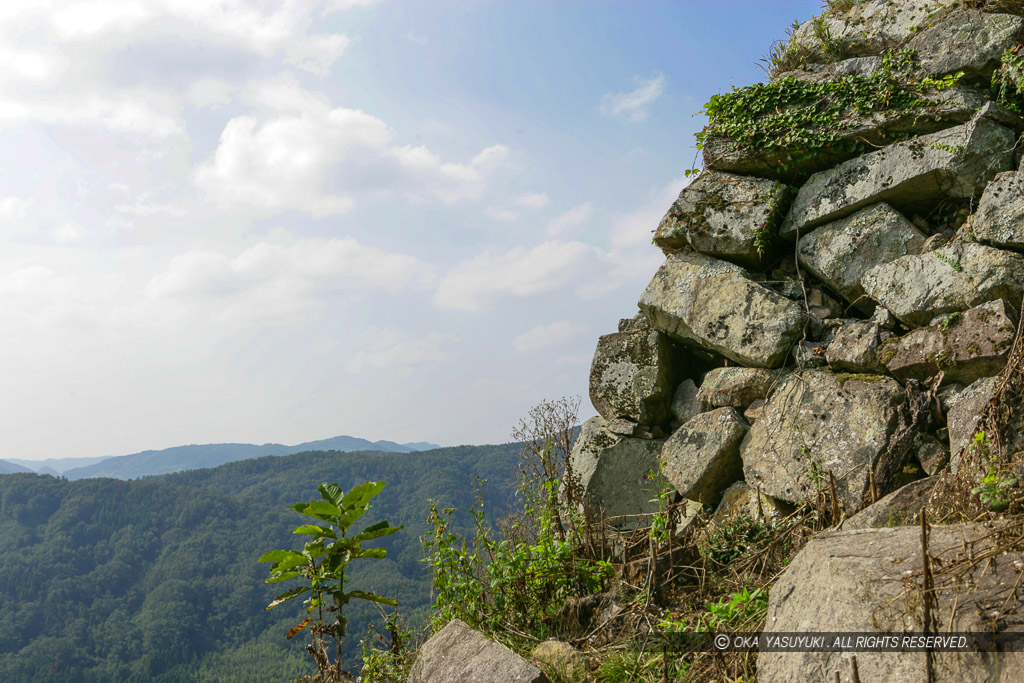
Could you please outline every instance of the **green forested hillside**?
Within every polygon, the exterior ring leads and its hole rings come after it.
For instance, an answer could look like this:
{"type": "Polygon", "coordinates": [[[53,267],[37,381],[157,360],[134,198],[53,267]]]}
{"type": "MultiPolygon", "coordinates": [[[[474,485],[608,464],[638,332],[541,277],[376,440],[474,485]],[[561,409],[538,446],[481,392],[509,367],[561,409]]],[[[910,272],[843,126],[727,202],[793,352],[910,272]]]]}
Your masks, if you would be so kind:
{"type": "MultiPolygon", "coordinates": [[[[471,501],[473,476],[491,479],[484,492],[492,514],[507,508],[517,446],[509,445],[442,449],[423,453],[308,453],[235,462],[221,467],[130,481],[91,479],[72,481],[34,474],[0,475],[0,681],[186,681],[280,681],[309,669],[301,642],[286,642],[285,631],[297,621],[299,607],[288,605],[266,613],[263,608],[282,586],[263,584],[268,569],[254,560],[271,548],[297,548],[302,542],[290,533],[300,518],[286,506],[316,497],[316,484],[336,480],[344,489],[366,480],[384,479],[388,484],[364,522],[386,519],[407,528],[380,544],[389,549],[388,560],[353,565],[353,584],[398,599],[402,612],[422,619],[429,599],[429,577],[422,563],[419,536],[425,531],[426,503],[430,497],[465,510],[471,501]]],[[[366,629],[366,612],[354,612],[348,641],[351,651],[366,629]]]]}

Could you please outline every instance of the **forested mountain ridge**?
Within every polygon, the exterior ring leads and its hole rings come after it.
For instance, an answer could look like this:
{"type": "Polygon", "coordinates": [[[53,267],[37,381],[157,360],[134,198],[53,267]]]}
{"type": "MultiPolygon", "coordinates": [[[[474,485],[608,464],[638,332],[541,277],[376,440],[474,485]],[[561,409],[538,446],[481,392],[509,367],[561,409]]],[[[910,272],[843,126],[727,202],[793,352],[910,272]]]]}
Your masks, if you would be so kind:
{"type": "MultiPolygon", "coordinates": [[[[508,507],[518,447],[512,445],[447,448],[413,455],[372,452],[313,452],[240,461],[214,468],[128,481],[109,479],[67,480],[29,473],[0,476],[0,681],[100,681],[285,680],[310,668],[300,642],[284,640],[285,631],[296,622],[298,605],[263,610],[281,586],[264,584],[267,568],[254,562],[265,550],[301,547],[291,532],[300,518],[286,506],[316,497],[317,483],[336,481],[345,489],[369,479],[389,482],[364,521],[387,520],[407,528],[380,544],[388,549],[388,559],[352,567],[353,585],[397,598],[402,612],[422,619],[430,599],[429,574],[420,559],[428,498],[466,510],[471,502],[473,477],[485,477],[489,513],[498,515],[508,507]]],[[[347,646],[351,656],[366,630],[368,611],[352,610],[347,646]]]]}
{"type": "MultiPolygon", "coordinates": [[[[325,439],[306,442],[290,446],[277,443],[256,444],[236,443],[187,445],[104,458],[92,463],[87,462],[65,469],[58,466],[61,461],[53,461],[54,468],[69,479],[80,479],[92,477],[111,477],[121,479],[132,479],[144,476],[164,474],[192,469],[215,467],[232,461],[271,455],[281,456],[310,451],[338,451],[342,452],[365,451],[407,453],[440,447],[424,442],[401,444],[384,440],[373,442],[360,438],[343,435],[325,439]]],[[[11,460],[18,465],[33,468],[32,462],[11,460]]],[[[11,471],[28,471],[26,468],[11,471]]]]}

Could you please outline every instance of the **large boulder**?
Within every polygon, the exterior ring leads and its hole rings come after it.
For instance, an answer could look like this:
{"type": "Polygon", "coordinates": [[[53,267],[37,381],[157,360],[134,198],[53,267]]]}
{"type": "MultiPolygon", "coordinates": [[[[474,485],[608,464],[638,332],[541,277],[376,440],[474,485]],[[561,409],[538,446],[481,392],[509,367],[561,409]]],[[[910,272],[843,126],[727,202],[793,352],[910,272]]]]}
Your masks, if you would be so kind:
{"type": "Polygon", "coordinates": [[[743,365],[773,368],[782,364],[790,348],[799,339],[807,318],[796,303],[750,280],[745,271],[736,265],[697,253],[670,254],[642,295],[639,304],[657,329],[664,331],[677,340],[716,352],[743,365]]]}
{"type": "Polygon", "coordinates": [[[792,512],[792,506],[760,493],[750,487],[746,482],[741,480],[734,483],[726,489],[712,517],[714,523],[720,525],[727,522],[728,518],[745,515],[753,519],[762,519],[769,523],[775,523],[780,521],[792,512]]]}
{"type": "Polygon", "coordinates": [[[673,417],[681,424],[688,421],[703,411],[703,407],[698,397],[699,390],[695,383],[692,379],[686,379],[676,387],[670,407],[673,417]]]}
{"type": "Polygon", "coordinates": [[[986,185],[996,174],[1014,168],[1013,151],[1016,138],[1014,131],[991,120],[990,116],[997,105],[987,105],[971,121],[965,124],[891,145],[813,175],[801,188],[786,219],[780,229],[780,235],[790,238],[821,225],[847,216],[868,205],[884,201],[897,208],[913,209],[944,198],[966,199],[981,195],[986,185]]]}
{"type": "Polygon", "coordinates": [[[591,515],[605,514],[616,527],[633,528],[639,524],[641,515],[649,515],[658,512],[658,495],[668,484],[660,474],[659,456],[664,440],[624,437],[613,433],[605,428],[607,422],[596,416],[585,422],[570,455],[571,468],[578,481],[584,500],[589,503],[591,515]]]}
{"type": "Polygon", "coordinates": [[[965,310],[989,301],[1005,298],[1014,308],[1019,306],[1024,295],[1024,256],[972,242],[958,241],[932,252],[906,256],[873,268],[864,275],[861,282],[867,294],[890,311],[905,324],[914,327],[926,325],[936,317],[965,310]]]}
{"type": "MultiPolygon", "coordinates": [[[[770,590],[765,633],[817,632],[821,633],[856,632],[892,635],[922,634],[922,547],[920,526],[827,532],[814,536],[792,561],[770,590]]],[[[994,545],[1000,538],[984,523],[931,527],[928,553],[936,559],[931,563],[935,592],[933,617],[939,631],[989,633],[995,625],[1017,632],[1024,617],[1024,607],[1019,599],[1020,569],[1024,564],[1019,545],[993,557],[994,545]]],[[[758,680],[764,683],[800,681],[833,681],[838,673],[842,681],[851,681],[850,652],[786,652],[760,652],[757,663],[758,680]]],[[[1017,682],[1024,667],[1024,652],[932,652],[934,681],[949,683],[970,681],[1017,682]]],[[[894,652],[856,651],[860,681],[897,683],[926,682],[926,652],[894,652]]]]}
{"type": "Polygon", "coordinates": [[[800,238],[798,248],[800,263],[839,294],[862,310],[871,310],[871,301],[863,299],[865,293],[860,281],[864,274],[873,268],[907,255],[920,253],[927,237],[910,222],[886,203],[879,203],[867,207],[846,218],[824,225],[800,238]]]}
{"type": "Polygon", "coordinates": [[[765,407],[761,418],[753,424],[741,447],[745,481],[768,495],[793,504],[817,496],[819,487],[827,488],[829,471],[835,476],[837,493],[847,512],[859,510],[865,500],[869,482],[869,469],[875,466],[897,424],[898,408],[906,398],[901,384],[890,378],[873,375],[836,375],[830,372],[810,370],[788,375],[777,388],[765,407]]]}
{"type": "Polygon", "coordinates": [[[971,220],[970,230],[978,241],[994,247],[1024,250],[1024,175],[1016,171],[999,174],[986,188],[978,206],[977,211],[971,220]]]}
{"type": "Polygon", "coordinates": [[[674,343],[664,334],[654,329],[634,329],[628,331],[605,335],[599,338],[590,373],[590,398],[597,412],[606,419],[626,418],[641,424],[654,425],[667,422],[671,419],[670,404],[682,360],[674,343]]]}
{"type": "Polygon", "coordinates": [[[980,305],[963,313],[952,313],[906,335],[885,342],[877,353],[892,375],[900,379],[926,379],[941,371],[945,372],[944,381],[969,384],[980,378],[996,375],[1004,366],[1017,331],[1017,313],[1002,299],[980,305]]]}
{"type": "Polygon", "coordinates": [[[777,181],[741,176],[708,170],[701,173],[698,178],[683,190],[659,225],[653,243],[665,250],[679,249],[688,244],[699,252],[752,266],[759,264],[767,244],[774,235],[777,222],[781,220],[788,188],[777,181]]]}
{"type": "Polygon", "coordinates": [[[547,683],[548,679],[538,668],[508,648],[489,639],[460,620],[454,619],[421,646],[408,678],[409,683],[547,683]]]}
{"type": "Polygon", "coordinates": [[[762,368],[748,368],[733,366],[712,369],[704,377],[697,395],[699,401],[709,408],[728,407],[745,408],[756,399],[765,398],[777,379],[776,373],[762,368]]]}
{"type": "Polygon", "coordinates": [[[914,35],[906,45],[906,49],[915,50],[922,69],[934,75],[961,73],[966,80],[987,82],[1000,63],[1005,50],[1016,45],[1021,36],[1024,19],[1017,15],[984,13],[976,10],[962,9],[943,13],[939,19],[914,35]]]}
{"type": "Polygon", "coordinates": [[[739,447],[748,428],[747,424],[734,408],[724,407],[697,416],[676,430],[665,443],[661,452],[661,471],[664,476],[684,498],[707,504],[717,503],[726,487],[742,476],[742,464],[739,454],[739,447]]]}

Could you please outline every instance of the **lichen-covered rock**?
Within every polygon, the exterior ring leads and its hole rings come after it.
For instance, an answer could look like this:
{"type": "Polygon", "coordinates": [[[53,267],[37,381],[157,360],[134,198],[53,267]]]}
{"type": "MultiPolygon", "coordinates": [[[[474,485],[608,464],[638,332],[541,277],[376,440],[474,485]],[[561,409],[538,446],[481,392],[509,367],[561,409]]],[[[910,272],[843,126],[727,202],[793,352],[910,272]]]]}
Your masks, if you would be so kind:
{"type": "Polygon", "coordinates": [[[891,378],[873,375],[836,375],[829,372],[810,370],[787,376],[779,385],[765,407],[762,417],[753,424],[741,447],[744,479],[767,495],[793,504],[817,495],[818,486],[828,486],[828,472],[832,472],[837,481],[837,493],[847,511],[858,510],[863,504],[869,481],[869,468],[874,467],[897,423],[898,406],[906,399],[900,384],[891,378]]]}
{"type": "Polygon", "coordinates": [[[927,237],[912,224],[884,202],[867,207],[846,218],[824,225],[800,238],[798,248],[800,263],[839,294],[862,310],[870,310],[872,303],[864,298],[864,290],[860,281],[865,273],[877,266],[907,255],[920,253],[927,237]]]}
{"type": "Polygon", "coordinates": [[[673,416],[680,423],[684,423],[703,412],[703,408],[698,398],[699,389],[692,379],[686,379],[678,385],[674,393],[670,407],[673,416]]]}
{"type": "Polygon", "coordinates": [[[661,471],[664,476],[684,498],[710,504],[717,502],[725,488],[742,476],[742,465],[739,455],[740,444],[747,431],[746,423],[734,408],[724,407],[696,416],[674,432],[665,443],[661,452],[661,471]]]}
{"type": "Polygon", "coordinates": [[[608,431],[602,418],[596,417],[585,422],[570,456],[572,470],[580,485],[584,499],[589,500],[592,514],[600,515],[601,509],[612,524],[621,528],[634,528],[640,522],[638,515],[650,515],[658,511],[657,496],[668,484],[659,473],[659,456],[664,439],[642,439],[618,436],[608,431]]]}
{"type": "Polygon", "coordinates": [[[739,266],[697,253],[670,254],[642,295],[639,304],[656,328],[685,343],[696,345],[720,354],[743,365],[773,368],[782,364],[789,349],[801,334],[807,318],[796,303],[751,281],[739,266]]]}
{"type": "Polygon", "coordinates": [[[844,521],[841,527],[843,530],[900,526],[918,523],[920,510],[927,504],[928,497],[938,480],[937,477],[932,476],[912,482],[890,493],[844,521]]]}
{"type": "Polygon", "coordinates": [[[988,82],[1000,63],[1003,52],[1008,48],[1015,46],[1020,38],[1024,19],[1016,15],[984,13],[976,10],[962,9],[944,13],[938,20],[914,34],[905,47],[916,52],[921,67],[930,74],[941,75],[961,72],[967,80],[988,82]]]}
{"type": "Polygon", "coordinates": [[[893,334],[874,322],[848,321],[840,327],[826,349],[825,356],[830,367],[835,371],[861,373],[885,373],[885,368],[878,358],[879,345],[893,334]]]}
{"type": "Polygon", "coordinates": [[[753,401],[766,396],[778,377],[774,372],[760,368],[748,368],[733,366],[713,369],[705,375],[697,395],[699,401],[708,408],[726,407],[745,408],[753,401]]]}
{"type": "Polygon", "coordinates": [[[590,398],[597,412],[606,419],[626,418],[642,424],[653,425],[669,421],[671,417],[669,406],[682,360],[673,342],[664,334],[655,330],[638,329],[601,336],[598,341],[597,348],[592,361],[590,376],[590,398]]]}
{"type": "Polygon", "coordinates": [[[985,186],[996,174],[1013,168],[1013,150],[1016,139],[1014,131],[991,120],[987,114],[997,106],[987,105],[971,121],[965,124],[891,145],[813,175],[801,188],[786,219],[780,229],[780,235],[791,239],[799,232],[803,234],[818,226],[847,216],[868,205],[885,201],[897,209],[910,208],[942,198],[961,198],[980,197],[985,186]]]}
{"type": "Polygon", "coordinates": [[[917,329],[901,337],[886,341],[882,346],[879,355],[891,374],[900,379],[926,379],[943,370],[946,381],[969,384],[980,378],[994,375],[1002,370],[1016,334],[1018,314],[1002,299],[980,305],[962,313],[951,313],[932,322],[929,326],[917,329]]]}
{"type": "Polygon", "coordinates": [[[409,683],[547,683],[548,679],[539,669],[508,648],[489,639],[460,620],[454,619],[427,640],[420,648],[409,675],[409,683]]]}
{"type": "Polygon", "coordinates": [[[958,471],[964,449],[971,445],[981,413],[994,396],[1000,382],[999,375],[987,378],[979,379],[957,394],[952,395],[947,402],[947,424],[950,446],[950,469],[955,475],[958,471]]]}
{"type": "Polygon", "coordinates": [[[913,327],[926,325],[937,316],[962,311],[989,301],[1004,299],[1017,308],[1024,294],[1024,257],[1002,250],[971,242],[958,241],[932,252],[902,257],[890,263],[877,266],[866,273],[861,281],[866,293],[889,310],[904,323],[913,327]]]}
{"type": "Polygon", "coordinates": [[[926,433],[919,433],[915,438],[915,447],[917,460],[925,474],[931,476],[940,472],[949,463],[949,448],[933,435],[926,433]]]}
{"type": "MultiPolygon", "coordinates": [[[[770,590],[765,633],[803,632],[867,632],[892,635],[910,631],[920,635],[923,616],[920,588],[922,581],[921,527],[919,526],[827,532],[814,536],[792,561],[770,590]]],[[[1019,571],[1024,564],[1020,549],[1011,549],[992,562],[986,553],[994,548],[991,527],[982,523],[931,527],[928,552],[937,559],[932,563],[935,598],[933,615],[940,632],[991,632],[993,616],[1014,631],[1024,618],[1024,604],[1014,595],[1019,589],[1019,571]],[[944,569],[955,566],[955,573],[944,569]]],[[[843,681],[851,681],[849,652],[788,652],[760,652],[757,662],[757,678],[763,683],[789,683],[793,681],[833,681],[838,670],[843,681]]],[[[932,670],[938,683],[963,683],[967,681],[1017,682],[1024,667],[1024,652],[932,652],[932,670]]],[[[926,652],[860,652],[856,653],[860,681],[889,683],[926,682],[926,652]]]]}
{"type": "Polygon", "coordinates": [[[792,512],[793,507],[763,494],[759,495],[760,505],[755,491],[744,481],[740,480],[731,485],[723,494],[721,500],[712,517],[712,521],[718,524],[725,522],[728,518],[740,515],[746,515],[753,519],[763,519],[769,522],[776,522],[782,519],[792,512]]]}
{"type": "Polygon", "coordinates": [[[752,266],[761,262],[763,250],[774,234],[777,222],[782,218],[783,203],[789,188],[776,181],[742,176],[706,170],[683,190],[657,228],[654,239],[655,244],[665,250],[679,249],[688,244],[699,252],[752,266]]]}
{"type": "Polygon", "coordinates": [[[970,225],[970,230],[979,242],[995,247],[1024,250],[1024,175],[1016,171],[999,174],[986,188],[970,225]]]}

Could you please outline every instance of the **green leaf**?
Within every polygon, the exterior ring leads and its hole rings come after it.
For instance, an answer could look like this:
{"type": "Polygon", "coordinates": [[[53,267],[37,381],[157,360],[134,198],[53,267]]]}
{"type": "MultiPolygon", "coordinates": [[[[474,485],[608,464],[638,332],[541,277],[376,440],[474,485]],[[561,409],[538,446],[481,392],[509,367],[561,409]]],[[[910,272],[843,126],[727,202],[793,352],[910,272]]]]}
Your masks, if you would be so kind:
{"type": "Polygon", "coordinates": [[[343,510],[336,506],[323,501],[312,501],[307,503],[301,512],[306,515],[322,518],[329,517],[339,517],[344,514],[343,510]]]}
{"type": "Polygon", "coordinates": [[[386,557],[386,549],[382,548],[371,548],[358,551],[353,555],[357,558],[361,558],[382,559],[386,557]]]}
{"type": "Polygon", "coordinates": [[[272,574],[269,578],[265,580],[265,583],[271,583],[282,582],[294,578],[300,577],[305,575],[305,571],[292,571],[288,572],[279,572],[272,574]]]}
{"type": "Polygon", "coordinates": [[[305,566],[308,562],[308,558],[301,553],[295,552],[290,556],[285,558],[274,564],[271,568],[271,572],[278,572],[301,566],[305,566]]]}
{"type": "Polygon", "coordinates": [[[324,483],[317,488],[323,498],[328,502],[340,508],[344,506],[344,493],[337,483],[328,484],[324,483]]]}
{"type": "Polygon", "coordinates": [[[393,534],[404,528],[403,526],[391,527],[388,521],[383,521],[370,526],[354,536],[353,540],[360,542],[377,538],[393,534]]]}
{"type": "Polygon", "coordinates": [[[396,606],[398,604],[395,600],[367,592],[356,590],[358,591],[351,591],[346,594],[349,598],[357,598],[370,601],[392,606],[396,606]]]}
{"type": "Polygon", "coordinates": [[[298,552],[287,550],[272,550],[261,556],[257,561],[259,563],[273,561],[279,561],[292,556],[301,556],[298,552]]]}
{"type": "Polygon", "coordinates": [[[293,531],[293,534],[307,534],[315,536],[319,538],[323,538],[327,537],[337,539],[336,533],[329,527],[313,525],[301,525],[293,531]]]}
{"type": "Polygon", "coordinates": [[[292,599],[312,589],[308,586],[302,586],[300,587],[294,588],[284,592],[277,596],[264,610],[268,610],[273,608],[282,603],[292,599]]]}
{"type": "Polygon", "coordinates": [[[342,507],[347,510],[351,508],[366,508],[367,504],[386,486],[386,482],[382,481],[369,481],[355,487],[344,497],[342,507]]]}

